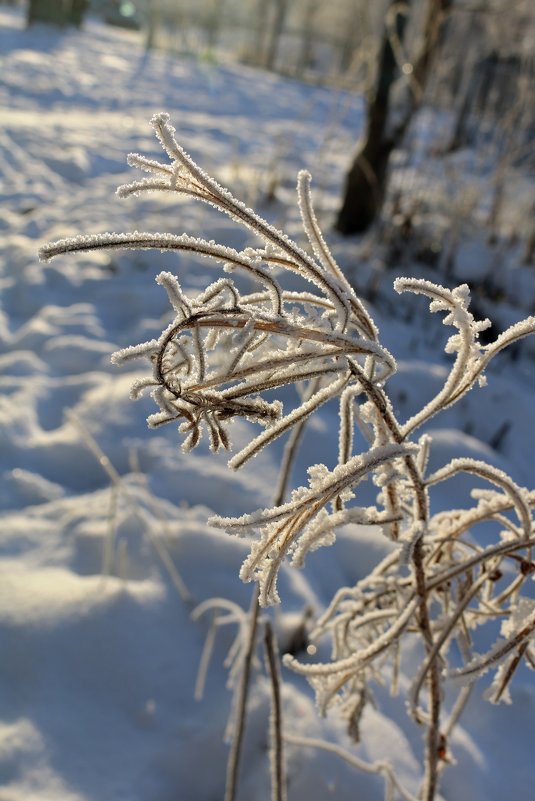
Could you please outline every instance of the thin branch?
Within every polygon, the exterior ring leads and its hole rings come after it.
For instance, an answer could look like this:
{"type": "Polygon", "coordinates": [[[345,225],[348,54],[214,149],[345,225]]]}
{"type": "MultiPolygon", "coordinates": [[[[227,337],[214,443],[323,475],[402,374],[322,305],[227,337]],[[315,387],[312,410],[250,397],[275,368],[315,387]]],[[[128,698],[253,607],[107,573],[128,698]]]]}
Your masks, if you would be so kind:
{"type": "Polygon", "coordinates": [[[266,656],[266,666],[271,686],[270,743],[271,778],[271,793],[272,801],[285,801],[287,796],[286,791],[286,773],[284,759],[282,732],[282,720],[281,687],[279,665],[279,658],[271,624],[268,619],[265,624],[264,644],[266,656]]]}
{"type": "Polygon", "coordinates": [[[250,683],[252,662],[256,646],[256,638],[258,623],[258,587],[256,586],[252,595],[247,630],[247,637],[239,683],[236,690],[234,700],[234,723],[230,749],[227,765],[226,785],[224,801],[235,801],[238,783],[238,777],[246,720],[246,709],[250,683]]]}

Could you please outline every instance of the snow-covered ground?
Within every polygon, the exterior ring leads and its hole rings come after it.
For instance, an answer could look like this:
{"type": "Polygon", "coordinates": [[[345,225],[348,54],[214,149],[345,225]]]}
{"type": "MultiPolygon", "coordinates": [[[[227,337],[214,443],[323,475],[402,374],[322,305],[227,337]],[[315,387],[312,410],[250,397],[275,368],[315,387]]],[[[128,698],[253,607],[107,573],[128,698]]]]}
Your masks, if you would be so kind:
{"type": "MultiPolygon", "coordinates": [[[[314,175],[324,219],[328,220],[362,113],[361,102],[345,93],[310,87],[249,69],[143,53],[138,36],[89,21],[82,32],[26,29],[20,13],[0,7],[0,509],[0,801],[210,801],[222,798],[227,750],[223,737],[230,701],[223,662],[234,637],[233,626],[219,631],[202,701],[194,700],[196,675],[210,620],[191,621],[191,606],[211,597],[224,597],[247,609],[251,589],[237,579],[247,544],[206,527],[210,513],[240,514],[270,503],[280,450],[257,457],[253,468],[235,474],[204,447],[184,457],[174,426],[149,432],[144,421],[152,402],[131,403],[128,390],[139,366],[118,370],[109,363],[112,351],[157,335],[168,320],[168,300],[152,279],[163,269],[176,271],[187,290],[205,287],[207,265],[169,254],[83,255],[39,263],[36,249],[45,242],[76,233],[141,229],[191,233],[240,248],[247,244],[246,234],[205,207],[158,198],[118,201],[114,188],[132,177],[125,158],[131,150],[155,157],[159,150],[147,122],[156,111],[169,111],[181,141],[203,167],[253,205],[276,186],[277,201],[263,211],[302,242],[291,196],[296,171],[306,165],[314,175]],[[189,594],[166,564],[170,557],[189,594]]],[[[450,747],[458,763],[444,773],[443,798],[479,801],[529,798],[534,776],[535,692],[523,675],[513,688],[513,706],[488,707],[478,689],[450,747]]],[[[533,363],[528,355],[513,364],[503,357],[489,376],[489,385],[437,420],[432,458],[435,467],[457,454],[484,458],[508,470],[517,481],[532,487],[535,444],[533,363]]],[[[370,533],[356,541],[345,531],[335,547],[310,557],[304,572],[284,571],[281,589],[284,610],[275,616],[281,645],[305,605],[319,612],[339,585],[354,581],[386,548],[370,533]]],[[[393,398],[403,417],[439,387],[447,368],[439,352],[445,336],[423,313],[409,326],[382,313],[378,317],[384,343],[400,361],[400,373],[392,380],[393,398]]],[[[342,763],[333,755],[288,747],[289,801],[382,797],[382,782],[342,763]]],[[[365,719],[361,757],[391,759],[405,785],[415,793],[420,781],[421,734],[407,720],[401,700],[389,700],[390,718],[372,711],[365,719]]],[[[255,678],[240,794],[241,801],[264,801],[269,795],[266,738],[269,698],[266,678],[259,671],[255,678]]],[[[318,721],[308,687],[286,671],[284,697],[288,730],[348,745],[340,721],[318,721]]],[[[312,426],[298,459],[296,477],[312,462],[334,460],[337,442],[329,406],[312,426]]],[[[453,484],[436,502],[457,505],[466,488],[453,484]]],[[[234,424],[233,441],[240,447],[251,434],[245,424],[234,424]]],[[[339,244],[343,260],[349,262],[348,244],[339,244]]]]}

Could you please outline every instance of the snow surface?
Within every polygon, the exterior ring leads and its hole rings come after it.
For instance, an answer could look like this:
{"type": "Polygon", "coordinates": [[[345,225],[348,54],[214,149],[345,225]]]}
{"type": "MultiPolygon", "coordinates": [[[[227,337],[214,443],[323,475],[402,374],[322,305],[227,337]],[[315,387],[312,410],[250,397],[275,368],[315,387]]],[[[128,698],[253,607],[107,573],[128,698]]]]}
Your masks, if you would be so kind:
{"type": "MultiPolygon", "coordinates": [[[[0,541],[0,800],[10,801],[211,801],[222,796],[227,750],[223,737],[230,701],[223,661],[234,636],[232,625],[219,631],[202,702],[194,699],[195,678],[209,621],[192,622],[191,606],[216,595],[248,607],[251,589],[237,578],[248,544],[205,525],[210,514],[239,515],[269,504],[281,449],[260,456],[242,472],[230,473],[223,458],[202,449],[184,457],[174,427],[148,432],[145,422],[151,401],[130,402],[129,388],[139,369],[134,361],[120,370],[110,364],[111,352],[158,335],[169,318],[168,302],[153,277],[164,268],[178,273],[186,288],[203,288],[208,265],[169,253],[87,254],[38,263],[37,247],[58,237],[109,230],[158,230],[202,236],[239,249],[248,243],[247,234],[204,207],[158,198],[117,200],[115,186],[133,179],[126,153],[160,154],[147,121],[159,110],[169,111],[182,143],[203,166],[252,205],[262,199],[274,175],[282,176],[277,195],[284,200],[266,212],[301,242],[290,192],[298,168],[311,169],[325,209],[333,208],[348,153],[361,117],[361,101],[347,94],[307,86],[253,70],[143,53],[138,36],[89,21],[84,31],[26,30],[21,13],[0,7],[0,287],[0,506],[2,510],[0,541]],[[192,599],[181,598],[162,560],[170,556],[192,599]],[[105,455],[122,479],[114,487],[105,455]]],[[[528,677],[512,686],[512,707],[490,707],[478,689],[450,747],[458,763],[444,773],[443,798],[479,801],[528,798],[533,781],[534,689],[528,677]]],[[[486,459],[533,487],[534,426],[532,361],[510,364],[503,358],[489,374],[489,384],[435,421],[431,471],[456,455],[486,459]],[[491,448],[504,424],[499,453],[491,448]]],[[[319,613],[339,585],[357,580],[389,547],[372,530],[343,530],[336,546],[309,557],[305,571],[284,570],[279,585],[284,607],[275,616],[281,651],[306,604],[319,613]]],[[[405,420],[441,386],[448,368],[440,354],[445,332],[423,315],[411,324],[378,316],[384,343],[400,360],[400,372],[391,381],[394,405],[405,420]]],[[[382,799],[382,781],[359,773],[330,754],[289,746],[289,800],[382,799]]],[[[406,717],[401,699],[382,699],[391,717],[369,711],[358,755],[367,759],[390,758],[407,789],[418,791],[422,738],[406,717]]],[[[239,799],[257,801],[269,798],[266,740],[269,695],[266,680],[259,671],[255,679],[239,799]]],[[[318,721],[307,684],[284,670],[286,724],[293,733],[324,737],[349,747],[339,720],[318,721]]],[[[335,410],[327,406],[315,420],[298,458],[296,481],[313,461],[334,464],[336,447],[335,410]]],[[[458,480],[436,491],[436,508],[462,504],[468,486],[458,480]]],[[[513,296],[534,285],[531,273],[516,268],[513,296]]],[[[243,448],[252,434],[246,423],[234,424],[235,448],[243,448]]],[[[467,245],[459,278],[475,269],[467,245]]],[[[363,486],[364,503],[371,502],[373,489],[363,486]]]]}

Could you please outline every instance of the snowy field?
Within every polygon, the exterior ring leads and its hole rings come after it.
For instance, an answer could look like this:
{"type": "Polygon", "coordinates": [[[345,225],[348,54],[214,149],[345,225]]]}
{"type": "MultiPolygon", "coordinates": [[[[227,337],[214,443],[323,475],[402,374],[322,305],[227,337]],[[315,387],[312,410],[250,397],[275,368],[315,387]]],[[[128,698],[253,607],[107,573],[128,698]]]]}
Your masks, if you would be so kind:
{"type": "MultiPolygon", "coordinates": [[[[210,620],[191,621],[192,606],[215,595],[248,608],[251,589],[237,578],[248,544],[206,526],[209,514],[238,515],[270,503],[281,449],[265,452],[242,472],[230,473],[225,458],[203,447],[185,457],[174,425],[149,432],[144,419],[153,410],[150,398],[131,403],[128,388],[141,369],[136,362],[120,370],[109,363],[112,351],[157,336],[169,319],[168,301],[153,277],[164,268],[177,273],[185,288],[198,291],[217,275],[211,267],[174,254],[85,254],[39,263],[37,247],[60,237],[101,231],[158,230],[202,236],[241,249],[248,244],[246,234],[205,207],[153,197],[119,201],[115,187],[133,179],[125,157],[132,150],[154,158],[161,154],[147,121],[158,111],[169,111],[181,142],[197,161],[251,205],[261,203],[275,182],[277,200],[262,212],[303,244],[292,199],[295,172],[305,165],[314,175],[324,222],[329,221],[362,112],[360,101],[344,93],[306,86],[246,68],[143,53],[138,36],[89,21],[82,32],[59,32],[39,27],[26,32],[21,14],[0,7],[0,507],[0,801],[214,801],[222,798],[227,750],[223,737],[230,700],[223,663],[235,633],[233,625],[219,631],[201,700],[195,700],[196,675],[210,620]]],[[[532,676],[520,673],[512,689],[513,705],[489,706],[479,686],[450,745],[456,764],[445,771],[441,796],[448,801],[520,801],[532,796],[535,695],[532,676]]],[[[437,420],[431,462],[436,468],[455,455],[471,455],[506,469],[521,484],[534,487],[533,343],[514,364],[504,356],[489,373],[489,385],[437,420]]],[[[320,612],[340,585],[357,580],[386,548],[373,532],[355,539],[347,528],[334,547],[309,557],[305,571],[284,570],[280,589],[284,607],[274,617],[282,651],[304,606],[320,612]]],[[[410,327],[382,312],[377,317],[384,343],[399,360],[400,372],[392,381],[393,397],[404,417],[434,393],[448,371],[441,350],[445,335],[422,311],[410,327]]],[[[330,754],[288,747],[289,801],[382,799],[382,780],[360,773],[330,754]]],[[[422,735],[407,718],[401,699],[384,698],[391,718],[370,710],[365,717],[363,742],[355,753],[368,760],[389,757],[408,790],[418,791],[422,735]]],[[[239,800],[264,801],[269,797],[266,734],[270,700],[266,677],[256,672],[239,800]]],[[[287,730],[351,746],[337,718],[318,721],[308,684],[284,670],[287,730]]],[[[295,482],[310,463],[336,460],[335,410],[325,406],[299,453],[295,482]]],[[[453,483],[435,497],[443,507],[462,504],[467,487],[453,483]]],[[[238,448],[250,439],[248,424],[235,422],[232,439],[238,448]]],[[[350,247],[340,242],[342,259],[349,262],[350,247]]]]}

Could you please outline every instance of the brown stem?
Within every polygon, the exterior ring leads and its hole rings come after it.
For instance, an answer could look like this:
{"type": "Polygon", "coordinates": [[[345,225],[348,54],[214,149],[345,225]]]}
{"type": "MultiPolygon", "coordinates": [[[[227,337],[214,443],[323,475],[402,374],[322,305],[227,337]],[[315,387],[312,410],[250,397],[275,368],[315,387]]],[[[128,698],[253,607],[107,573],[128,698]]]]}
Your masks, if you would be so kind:
{"type": "MultiPolygon", "coordinates": [[[[277,488],[275,494],[275,506],[280,505],[283,501],[291,475],[291,468],[307,422],[307,417],[297,423],[293,428],[287,441],[283,452],[277,488]]],[[[317,377],[315,381],[311,381],[303,398],[303,402],[309,400],[319,388],[320,381],[317,377]]]]}
{"type": "MultiPolygon", "coordinates": [[[[250,685],[252,661],[256,644],[256,637],[260,610],[259,601],[259,584],[255,582],[255,588],[253,592],[249,611],[247,644],[240,683],[236,695],[235,724],[227,766],[227,774],[225,796],[224,801],[234,801],[237,788],[238,778],[246,720],[246,709],[250,685]]],[[[286,466],[284,472],[281,476],[275,495],[273,505],[278,507],[283,501],[286,493],[289,480],[291,463],[295,457],[297,450],[297,443],[290,440],[286,445],[283,462],[286,466]]],[[[281,711],[280,708],[278,714],[280,731],[282,732],[281,711]]],[[[306,420],[301,427],[301,434],[304,427],[306,420]]]]}
{"type": "MultiPolygon", "coordinates": [[[[425,771],[422,795],[422,801],[433,801],[437,787],[439,751],[440,693],[440,677],[437,654],[432,660],[429,673],[429,684],[430,718],[428,725],[426,740],[426,748],[425,771]]],[[[423,562],[423,553],[422,538],[416,544],[413,556],[413,560],[419,605],[419,625],[424,641],[427,654],[431,654],[434,646],[427,603],[427,592],[423,562]]]]}
{"type": "Polygon", "coordinates": [[[257,583],[251,599],[247,632],[247,642],[240,682],[236,694],[235,702],[234,729],[227,766],[227,772],[225,794],[225,801],[234,801],[237,788],[238,777],[246,720],[246,709],[250,683],[252,661],[256,645],[256,638],[259,610],[259,591],[257,583]]]}
{"type": "Polygon", "coordinates": [[[266,664],[271,684],[272,695],[271,706],[270,735],[271,739],[270,752],[272,762],[271,767],[271,779],[272,785],[271,789],[272,801],[285,801],[286,795],[284,760],[282,734],[282,715],[280,682],[278,656],[272,628],[269,619],[265,624],[264,644],[266,655],[266,664]]]}
{"type": "MultiPolygon", "coordinates": [[[[427,732],[426,745],[425,773],[422,794],[423,801],[433,801],[437,788],[439,751],[439,728],[441,701],[440,688],[440,674],[437,656],[432,660],[429,672],[429,687],[430,719],[427,732]]],[[[427,600],[428,594],[424,567],[423,541],[421,537],[416,543],[413,554],[413,562],[418,600],[418,623],[424,642],[427,656],[432,653],[434,645],[427,600]]],[[[368,397],[375,406],[395,442],[400,443],[404,440],[397,421],[390,409],[384,393],[368,379],[363,371],[357,364],[350,360],[350,367],[357,376],[368,397]]],[[[408,454],[404,459],[414,490],[418,518],[426,527],[429,517],[428,500],[424,483],[414,458],[408,454]]]]}

